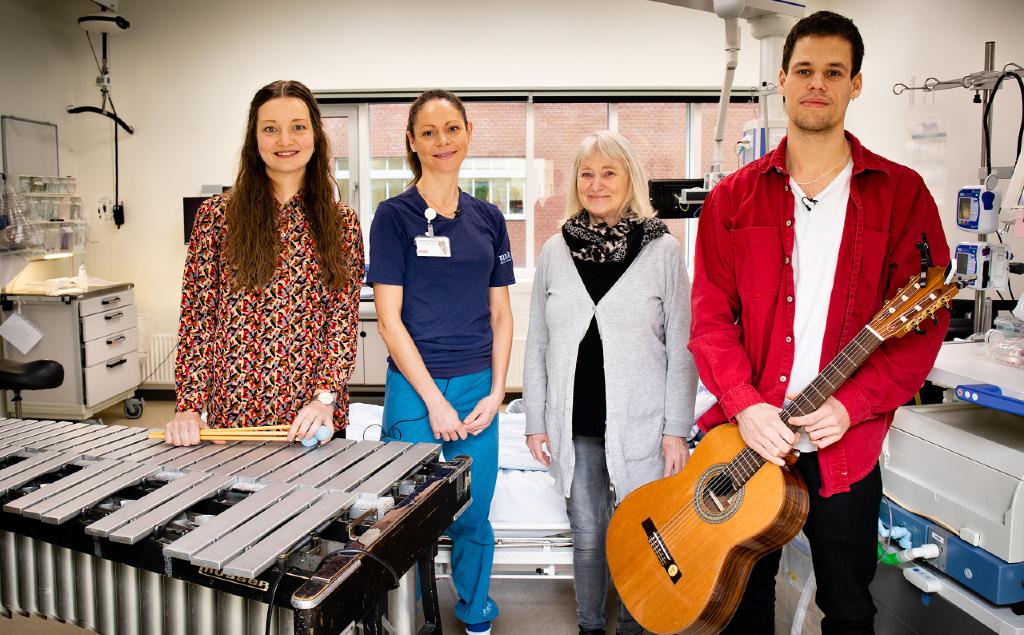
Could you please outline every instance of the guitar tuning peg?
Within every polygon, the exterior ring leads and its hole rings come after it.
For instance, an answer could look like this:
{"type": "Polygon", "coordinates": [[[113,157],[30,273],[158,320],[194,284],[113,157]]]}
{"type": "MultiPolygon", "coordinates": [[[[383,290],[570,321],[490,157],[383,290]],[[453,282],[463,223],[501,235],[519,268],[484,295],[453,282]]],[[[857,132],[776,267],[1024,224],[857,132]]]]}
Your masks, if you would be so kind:
{"type": "Polygon", "coordinates": [[[918,334],[923,336],[926,332],[924,329],[918,326],[919,327],[914,328],[913,331],[918,334]]]}
{"type": "Polygon", "coordinates": [[[937,326],[938,324],[938,318],[934,314],[930,316],[932,321],[933,325],[937,326]]]}

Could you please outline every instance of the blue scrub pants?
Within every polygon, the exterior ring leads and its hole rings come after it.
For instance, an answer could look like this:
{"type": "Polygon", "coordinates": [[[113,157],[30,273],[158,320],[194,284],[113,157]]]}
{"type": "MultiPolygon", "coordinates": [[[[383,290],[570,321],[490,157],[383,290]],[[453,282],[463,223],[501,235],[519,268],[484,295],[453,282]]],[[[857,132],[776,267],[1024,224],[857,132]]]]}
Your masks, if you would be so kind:
{"type": "MultiPolygon", "coordinates": [[[[466,624],[475,624],[494,620],[498,615],[497,605],[488,595],[494,548],[494,535],[488,516],[496,482],[498,461],[498,416],[478,436],[468,435],[466,439],[446,442],[435,439],[429,421],[426,405],[403,375],[389,369],[386,380],[382,441],[443,443],[443,455],[448,458],[463,454],[471,456],[471,505],[446,531],[452,542],[452,578],[460,599],[454,609],[456,616],[466,624]]],[[[465,419],[482,399],[490,393],[492,378],[491,369],[455,378],[433,380],[461,419],[465,419]]]]}

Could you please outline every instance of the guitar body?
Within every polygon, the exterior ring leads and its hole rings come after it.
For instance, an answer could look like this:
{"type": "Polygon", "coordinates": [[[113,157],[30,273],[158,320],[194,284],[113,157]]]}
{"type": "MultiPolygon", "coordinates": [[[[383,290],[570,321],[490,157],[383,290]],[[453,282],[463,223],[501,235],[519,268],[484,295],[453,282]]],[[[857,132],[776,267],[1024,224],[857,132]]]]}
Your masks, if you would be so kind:
{"type": "Polygon", "coordinates": [[[795,470],[765,462],[738,491],[723,491],[722,469],[746,447],[735,425],[724,424],[714,427],[699,444],[681,473],[640,487],[624,499],[612,517],[607,536],[607,558],[615,586],[626,607],[643,627],[656,633],[715,634],[728,625],[743,594],[752,567],[760,557],[786,544],[800,531],[807,517],[810,502],[803,480],[795,470]],[[717,488],[721,496],[708,495],[717,488]]]}
{"type": "MultiPolygon", "coordinates": [[[[716,634],[729,623],[742,597],[753,566],[760,557],[784,545],[799,532],[809,513],[809,496],[801,477],[789,467],[781,468],[766,461],[745,445],[736,426],[722,423],[706,434],[680,474],[639,487],[623,500],[612,517],[607,535],[607,558],[615,586],[626,607],[643,627],[658,634],[716,634]]],[[[872,321],[780,412],[780,421],[796,432],[789,418],[815,412],[886,339],[916,331],[942,307],[949,308],[952,297],[969,281],[953,272],[952,266],[923,268],[929,261],[926,236],[922,235],[922,274],[914,276],[890,298],[872,321]]]]}

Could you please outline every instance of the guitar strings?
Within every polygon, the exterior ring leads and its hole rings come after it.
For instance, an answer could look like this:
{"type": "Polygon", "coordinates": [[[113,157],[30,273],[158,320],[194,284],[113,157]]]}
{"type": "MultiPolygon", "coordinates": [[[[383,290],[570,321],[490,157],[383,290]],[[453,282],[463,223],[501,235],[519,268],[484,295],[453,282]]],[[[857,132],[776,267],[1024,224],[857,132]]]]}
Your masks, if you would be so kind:
{"type": "MultiPolygon", "coordinates": [[[[703,491],[714,490],[728,480],[734,491],[740,489],[735,487],[736,480],[731,477],[736,475],[736,468],[741,467],[746,478],[741,480],[745,484],[764,463],[764,459],[748,448],[744,448],[723,469],[705,484],[703,491]]],[[[858,362],[846,355],[847,349],[855,346],[861,349],[864,359],[871,352],[858,341],[868,332],[862,331],[822,372],[811,384],[817,383],[818,379],[823,379],[832,387],[824,376],[827,371],[837,371],[846,378],[859,366],[863,359],[858,362]],[[848,371],[844,366],[850,366],[848,371]]],[[[688,530],[694,526],[695,497],[691,497],[687,504],[668,521],[660,531],[663,536],[670,536],[676,533],[678,529],[684,528],[688,530]]],[[[814,404],[803,391],[784,411],[791,409],[802,412],[805,406],[798,399],[813,408],[814,404]]],[[[815,392],[822,396],[815,385],[815,392]]],[[[790,415],[786,413],[787,421],[790,415]]]]}
{"type": "MultiPolygon", "coordinates": [[[[764,458],[746,446],[721,472],[707,482],[704,488],[713,490],[719,485],[723,485],[727,478],[737,492],[736,480],[730,477],[737,474],[737,467],[742,469],[745,478],[740,480],[745,484],[765,462],[764,458]]],[[[824,376],[828,372],[838,372],[845,377],[849,376],[863,360],[855,361],[846,354],[847,349],[854,347],[860,348],[865,359],[870,352],[861,344],[861,337],[869,334],[866,330],[857,336],[822,372],[811,384],[819,384],[819,378],[831,385],[824,376]]],[[[671,535],[681,528],[689,530],[695,525],[689,503],[666,523],[661,533],[671,535]]],[[[815,404],[803,390],[783,411],[786,421],[793,414],[803,414],[806,408],[815,409],[815,404]]],[[[823,402],[825,398],[815,385],[814,390],[823,402]]],[[[691,502],[696,498],[691,496],[691,502]]]]}
{"type": "MultiPolygon", "coordinates": [[[[783,411],[786,423],[793,414],[801,415],[816,409],[854,372],[880,343],[867,329],[863,329],[819,374],[783,411]],[[844,379],[834,384],[830,381],[827,375],[836,372],[844,379]],[[819,401],[816,405],[808,393],[808,387],[817,395],[819,401]],[[820,390],[825,387],[821,383],[827,384],[830,389],[826,394],[820,390]]],[[[749,447],[745,447],[717,474],[704,485],[702,492],[709,490],[714,491],[728,482],[735,495],[743,485],[736,487],[737,468],[742,468],[743,474],[742,484],[746,483],[766,461],[749,447]]],[[[659,531],[665,537],[673,535],[680,529],[688,530],[703,521],[696,515],[694,495],[680,510],[669,519],[659,531]]]]}
{"type": "MultiPolygon", "coordinates": [[[[826,398],[818,389],[819,380],[824,380],[833,390],[827,394],[834,392],[833,384],[827,380],[826,373],[837,372],[845,379],[849,377],[879,344],[878,339],[871,335],[865,328],[839,353],[811,383],[822,404],[826,398]],[[847,353],[858,347],[860,353],[852,356],[847,353]],[[862,340],[870,336],[869,346],[865,346],[862,340]]],[[[714,489],[728,480],[734,491],[739,491],[735,486],[736,480],[730,477],[736,475],[736,467],[742,467],[745,478],[741,480],[745,484],[765,462],[764,458],[746,446],[723,469],[705,484],[703,491],[714,489]]],[[[659,531],[666,537],[673,535],[680,529],[690,530],[694,525],[695,497],[691,497],[687,503],[659,531]]],[[[793,414],[788,410],[794,410],[796,414],[803,414],[805,408],[816,409],[816,405],[804,391],[783,410],[787,420],[793,414]]]]}
{"type": "MultiPolygon", "coordinates": [[[[881,343],[880,337],[865,327],[849,343],[780,414],[786,424],[793,414],[801,415],[815,410],[831,396],[845,380],[849,378],[881,343]],[[836,371],[843,378],[834,384],[829,379],[827,375],[836,371]],[[818,396],[817,405],[810,395],[808,388],[818,396]],[[831,390],[824,392],[822,383],[827,384],[831,390]]],[[[733,476],[737,476],[737,468],[742,468],[746,478],[742,480],[743,486],[766,461],[749,447],[745,447],[717,474],[704,485],[704,491],[724,485],[726,481],[738,492],[733,476]]],[[[693,495],[683,506],[658,532],[667,539],[679,529],[691,529],[694,524],[695,508],[693,495]]],[[[923,313],[919,301],[911,302],[904,300],[906,304],[898,317],[905,325],[912,320],[913,311],[923,313]]],[[[893,311],[885,321],[890,324],[897,319],[893,311]]],[[[795,432],[796,426],[788,426],[795,432]]],[[[893,301],[888,300],[886,307],[893,301]]],[[[935,299],[934,293],[930,300],[935,299]]]]}

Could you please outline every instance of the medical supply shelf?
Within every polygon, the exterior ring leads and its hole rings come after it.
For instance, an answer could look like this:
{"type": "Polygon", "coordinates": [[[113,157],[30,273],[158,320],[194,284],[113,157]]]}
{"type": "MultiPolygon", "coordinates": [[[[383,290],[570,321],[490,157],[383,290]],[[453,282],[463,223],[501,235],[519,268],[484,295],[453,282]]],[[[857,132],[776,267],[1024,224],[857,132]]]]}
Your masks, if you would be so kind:
{"type": "Polygon", "coordinates": [[[1004,396],[1024,401],[1024,368],[1019,368],[998,362],[987,357],[983,350],[984,343],[967,343],[947,342],[942,345],[934,366],[927,379],[936,384],[949,388],[955,388],[960,385],[983,384],[990,384],[998,386],[1004,396]]]}
{"type": "MultiPolygon", "coordinates": [[[[96,289],[77,295],[52,296],[30,292],[9,293],[1,295],[4,320],[16,311],[40,328],[45,335],[27,354],[23,354],[5,340],[3,348],[4,358],[20,361],[27,361],[46,358],[56,360],[64,366],[65,378],[62,387],[50,390],[22,392],[24,417],[84,420],[120,401],[131,400],[139,383],[137,309],[134,303],[133,283],[122,283],[96,289]]],[[[8,393],[7,398],[8,412],[13,411],[8,393]]]]}

